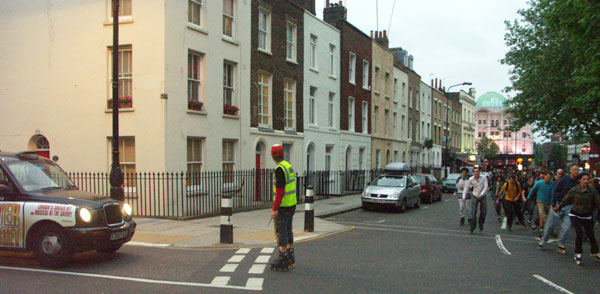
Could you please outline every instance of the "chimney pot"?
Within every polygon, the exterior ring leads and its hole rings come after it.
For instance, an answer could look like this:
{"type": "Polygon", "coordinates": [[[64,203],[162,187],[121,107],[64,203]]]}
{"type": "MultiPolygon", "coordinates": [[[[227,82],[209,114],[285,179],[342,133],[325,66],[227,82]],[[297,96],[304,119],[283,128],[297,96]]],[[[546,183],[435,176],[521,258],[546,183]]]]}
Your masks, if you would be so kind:
{"type": "Polygon", "coordinates": [[[386,38],[387,36],[387,30],[383,30],[383,37],[386,38]]]}
{"type": "Polygon", "coordinates": [[[431,79],[431,87],[435,86],[434,85],[434,81],[435,80],[431,79]]]}
{"type": "Polygon", "coordinates": [[[342,6],[343,5],[341,0],[338,2],[339,6],[342,6]]]}
{"type": "Polygon", "coordinates": [[[326,0],[326,6],[324,7],[329,7],[330,5],[330,0],[326,0]]]}
{"type": "Polygon", "coordinates": [[[370,36],[372,40],[374,35],[373,33],[374,33],[372,29],[370,32],[370,36]]]}

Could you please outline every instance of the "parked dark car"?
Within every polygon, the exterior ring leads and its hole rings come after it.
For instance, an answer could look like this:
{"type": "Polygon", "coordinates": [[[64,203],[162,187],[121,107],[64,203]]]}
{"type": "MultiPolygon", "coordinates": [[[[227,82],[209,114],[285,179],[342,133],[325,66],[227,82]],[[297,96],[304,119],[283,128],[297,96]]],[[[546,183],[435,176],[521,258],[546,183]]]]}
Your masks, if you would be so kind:
{"type": "Polygon", "coordinates": [[[115,252],[125,243],[130,241],[135,231],[136,225],[132,218],[132,209],[128,204],[116,201],[106,196],[97,195],[81,191],[76,187],[66,174],[56,163],[31,152],[12,153],[0,152],[0,221],[0,246],[0,250],[9,251],[32,251],[43,266],[52,267],[62,267],[68,264],[74,253],[95,250],[99,252],[115,252]]]}
{"type": "Polygon", "coordinates": [[[419,182],[421,189],[420,196],[422,202],[427,203],[432,203],[435,201],[442,201],[442,189],[440,184],[434,176],[430,174],[418,174],[414,176],[419,182]]]}

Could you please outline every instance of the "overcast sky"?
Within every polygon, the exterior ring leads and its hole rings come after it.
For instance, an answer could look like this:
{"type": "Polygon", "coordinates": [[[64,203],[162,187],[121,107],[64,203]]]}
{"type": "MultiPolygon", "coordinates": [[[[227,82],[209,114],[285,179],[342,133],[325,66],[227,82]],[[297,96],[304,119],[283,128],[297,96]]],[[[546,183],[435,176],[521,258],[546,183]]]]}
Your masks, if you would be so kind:
{"type": "MultiPolygon", "coordinates": [[[[343,0],[348,10],[348,21],[367,34],[377,28],[376,2],[378,1],[379,11],[379,30],[389,30],[390,47],[402,47],[414,56],[414,69],[420,74],[423,81],[429,83],[432,78],[441,78],[445,87],[466,81],[472,82],[478,97],[488,91],[499,92],[507,96],[502,90],[509,85],[508,67],[500,64],[507,50],[504,42],[505,20],[513,20],[518,17],[517,10],[528,7],[527,0],[421,0],[417,1],[397,0],[343,0]]],[[[322,18],[322,13],[326,0],[316,0],[316,8],[318,17],[322,18]]],[[[456,86],[452,91],[462,89],[456,86]]]]}

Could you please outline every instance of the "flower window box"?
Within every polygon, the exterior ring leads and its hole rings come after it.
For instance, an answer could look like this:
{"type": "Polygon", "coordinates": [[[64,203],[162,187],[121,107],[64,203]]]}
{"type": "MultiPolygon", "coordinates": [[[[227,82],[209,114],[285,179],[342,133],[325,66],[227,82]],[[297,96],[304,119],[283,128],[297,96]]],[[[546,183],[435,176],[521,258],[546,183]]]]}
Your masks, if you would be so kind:
{"type": "MultiPolygon", "coordinates": [[[[133,107],[132,104],[133,103],[132,96],[127,96],[125,97],[119,97],[118,102],[118,108],[131,108],[133,107]]],[[[113,107],[113,99],[108,99],[107,103],[107,107],[108,109],[112,109],[113,107]]]]}
{"type": "Polygon", "coordinates": [[[189,110],[202,111],[203,105],[204,103],[200,101],[191,99],[189,100],[188,101],[188,108],[189,110]]]}
{"type": "Polygon", "coordinates": [[[224,114],[231,115],[237,115],[237,113],[239,110],[240,109],[236,106],[229,104],[224,104],[224,114]]]}

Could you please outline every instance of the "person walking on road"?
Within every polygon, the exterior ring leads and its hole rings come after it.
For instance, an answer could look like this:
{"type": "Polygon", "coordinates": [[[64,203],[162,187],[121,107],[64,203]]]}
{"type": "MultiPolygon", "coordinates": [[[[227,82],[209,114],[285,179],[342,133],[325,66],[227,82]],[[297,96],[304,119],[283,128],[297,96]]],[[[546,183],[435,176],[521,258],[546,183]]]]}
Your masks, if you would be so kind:
{"type": "Polygon", "coordinates": [[[480,177],[480,168],[475,168],[473,173],[475,174],[469,179],[465,185],[463,192],[462,201],[466,201],[466,195],[471,187],[473,187],[471,202],[471,221],[470,232],[472,235],[479,222],[479,230],[482,231],[485,220],[487,210],[486,195],[488,188],[488,184],[487,177],[480,177]],[[479,208],[479,216],[477,216],[478,212],[479,208]]]}
{"type": "Polygon", "coordinates": [[[537,198],[536,204],[538,209],[539,215],[539,227],[540,229],[539,234],[541,238],[545,222],[549,210],[552,203],[552,192],[554,188],[554,182],[552,181],[553,175],[549,172],[544,173],[544,179],[537,182],[535,184],[528,194],[527,199],[530,200],[535,195],[537,198]]]}
{"type": "Polygon", "coordinates": [[[579,166],[574,164],[569,168],[569,176],[561,178],[559,182],[556,184],[552,194],[552,210],[548,215],[545,224],[543,235],[538,243],[538,247],[541,249],[548,240],[557,225],[560,223],[560,232],[558,236],[557,247],[557,251],[562,254],[566,254],[566,249],[565,244],[571,224],[569,213],[571,205],[565,206],[562,210],[558,210],[559,205],[570,190],[578,184],[579,166]]]}
{"type": "Polygon", "coordinates": [[[274,172],[274,185],[273,189],[275,194],[274,204],[271,213],[271,217],[275,222],[275,232],[279,249],[279,256],[274,260],[270,262],[271,269],[287,269],[294,266],[295,260],[293,245],[293,237],[292,224],[297,202],[296,193],[295,173],[291,164],[284,160],[284,151],[282,145],[273,145],[271,149],[271,154],[273,159],[277,165],[274,172]]]}
{"type": "Polygon", "coordinates": [[[503,185],[500,193],[504,196],[497,199],[497,202],[500,203],[500,198],[502,198],[501,202],[505,212],[507,220],[507,227],[509,231],[512,231],[512,226],[515,215],[520,222],[524,227],[526,224],[520,209],[520,203],[523,198],[521,192],[522,192],[522,188],[520,183],[516,181],[516,176],[512,175],[509,178],[509,182],[503,185]]]}
{"type": "Polygon", "coordinates": [[[535,229],[537,226],[538,219],[536,219],[537,211],[535,207],[536,200],[534,196],[531,200],[527,200],[527,196],[529,192],[533,187],[535,183],[535,179],[534,176],[530,176],[526,183],[522,187],[522,198],[526,201],[523,205],[524,209],[522,210],[527,221],[529,222],[531,229],[535,229]]]}
{"type": "Polygon", "coordinates": [[[494,204],[494,208],[496,212],[497,216],[498,223],[502,222],[502,208],[500,200],[501,200],[501,190],[505,183],[504,181],[504,177],[500,174],[493,182],[490,189],[490,193],[492,200],[494,204]]]}
{"type": "Polygon", "coordinates": [[[578,175],[579,184],[572,188],[567,194],[560,204],[558,208],[560,210],[568,205],[572,205],[569,215],[572,224],[576,232],[575,259],[577,265],[581,265],[582,261],[582,244],[584,230],[588,237],[591,248],[591,255],[600,261],[599,249],[593,230],[593,225],[592,216],[594,209],[600,207],[600,196],[596,190],[589,186],[590,175],[585,172],[578,175]]]}
{"type": "MultiPolygon", "coordinates": [[[[459,204],[460,225],[463,226],[465,222],[465,216],[471,223],[471,217],[469,213],[470,195],[467,195],[467,201],[462,201],[462,197],[458,200],[459,204]]],[[[461,168],[461,177],[458,179],[456,184],[457,190],[454,195],[456,199],[456,196],[461,194],[468,179],[468,168],[461,168]]]]}

